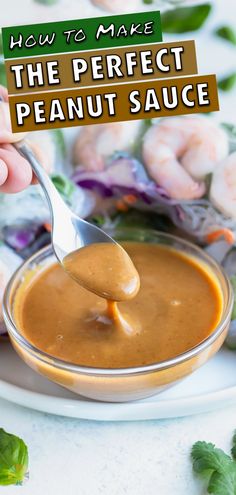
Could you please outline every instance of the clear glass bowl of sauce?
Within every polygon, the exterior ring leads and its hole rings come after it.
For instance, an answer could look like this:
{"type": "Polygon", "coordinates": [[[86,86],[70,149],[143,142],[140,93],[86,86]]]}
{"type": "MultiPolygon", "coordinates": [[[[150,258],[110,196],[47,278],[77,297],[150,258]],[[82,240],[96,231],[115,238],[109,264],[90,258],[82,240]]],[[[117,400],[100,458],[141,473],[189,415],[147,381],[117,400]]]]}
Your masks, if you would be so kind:
{"type": "MultiPolygon", "coordinates": [[[[41,344],[40,337],[41,325],[46,325],[44,319],[56,313],[51,306],[49,294],[43,294],[37,303],[37,299],[24,300],[32,314],[32,326],[28,335],[20,318],[18,309],[23,305],[23,299],[33,285],[37,286],[37,279],[43,286],[45,274],[50,272],[56,274],[56,260],[50,246],[43,249],[26,261],[13,276],[6,289],[3,306],[4,319],[14,348],[23,360],[38,373],[80,395],[100,401],[119,402],[141,399],[158,393],[186,377],[201,366],[218,351],[227,335],[233,304],[233,293],[228,279],[222,268],[201,249],[190,243],[174,236],[149,230],[123,228],[110,232],[116,240],[124,244],[140,272],[142,292],[131,303],[122,303],[119,308],[125,320],[132,323],[133,334],[122,336],[123,329],[114,327],[103,330],[104,320],[93,315],[94,319],[88,318],[80,336],[82,340],[69,346],[64,342],[62,347],[59,337],[67,339],[67,328],[64,335],[57,334],[59,344],[55,346],[48,335],[47,347],[41,344]],[[213,284],[211,289],[218,293],[215,310],[211,303],[208,310],[212,312],[211,325],[208,329],[204,327],[204,313],[207,321],[208,309],[206,305],[205,285],[196,294],[198,271],[213,284]],[[180,264],[192,264],[194,271],[179,273],[179,267],[175,264],[178,258],[180,264]],[[146,247],[149,260],[144,272],[142,268],[143,249],[146,247]],[[34,319],[33,302],[39,304],[39,323],[34,319]],[[181,288],[183,278],[189,286],[181,288]],[[186,307],[182,298],[187,298],[186,307]],[[183,328],[187,321],[187,326],[184,333],[183,328]],[[144,326],[148,319],[148,328],[144,326]]],[[[90,295],[84,298],[87,313],[91,304],[95,305],[98,311],[105,311],[105,300],[98,301],[98,296],[90,295]]],[[[64,298],[64,310],[68,321],[72,320],[74,308],[69,298],[64,298]]],[[[65,280],[60,281],[62,295],[65,280]]],[[[27,319],[28,328],[31,320],[27,319]]],[[[74,285],[73,292],[78,289],[74,285]]],[[[68,328],[68,333],[74,329],[68,328]]],[[[62,273],[61,277],[68,277],[62,273]]]]}

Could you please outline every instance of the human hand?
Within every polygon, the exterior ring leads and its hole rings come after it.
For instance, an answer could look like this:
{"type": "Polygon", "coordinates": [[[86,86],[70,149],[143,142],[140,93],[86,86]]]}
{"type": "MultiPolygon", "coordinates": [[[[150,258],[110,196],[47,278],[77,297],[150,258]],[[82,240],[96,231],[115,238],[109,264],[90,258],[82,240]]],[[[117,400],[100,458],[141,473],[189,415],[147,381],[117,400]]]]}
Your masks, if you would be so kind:
{"type": "Polygon", "coordinates": [[[25,137],[25,133],[19,133],[13,134],[11,131],[10,115],[8,101],[7,89],[0,85],[0,165],[0,192],[9,193],[15,193],[22,190],[32,183],[33,177],[31,166],[29,164],[18,152],[11,144],[21,140],[25,137]]]}

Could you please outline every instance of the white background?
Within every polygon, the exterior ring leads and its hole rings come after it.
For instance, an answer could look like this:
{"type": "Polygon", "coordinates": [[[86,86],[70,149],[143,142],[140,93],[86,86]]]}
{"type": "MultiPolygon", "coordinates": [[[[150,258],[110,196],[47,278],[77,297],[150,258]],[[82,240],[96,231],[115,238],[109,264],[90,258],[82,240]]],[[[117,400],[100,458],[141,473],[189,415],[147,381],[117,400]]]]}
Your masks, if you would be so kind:
{"type": "MultiPolygon", "coordinates": [[[[30,480],[24,488],[14,487],[0,488],[0,492],[12,495],[40,495],[44,493],[48,495],[139,495],[204,495],[203,485],[192,474],[189,456],[192,443],[200,439],[211,441],[220,447],[229,450],[231,438],[236,424],[236,406],[224,410],[224,403],[220,412],[173,420],[126,423],[100,423],[55,417],[28,410],[0,400],[0,426],[23,437],[29,447],[30,459],[30,480]]],[[[216,26],[226,23],[235,24],[236,14],[235,0],[217,0],[215,4],[215,11],[202,34],[177,35],[170,37],[165,35],[165,39],[196,39],[199,67],[199,73],[216,73],[219,77],[236,68],[236,60],[235,49],[225,42],[214,38],[209,34],[216,26]]],[[[102,14],[99,10],[92,7],[89,0],[63,0],[54,7],[45,7],[28,0],[0,0],[0,26],[77,18],[102,14]]],[[[235,110],[236,90],[230,93],[220,95],[221,112],[215,115],[218,120],[236,122],[235,110]]]]}

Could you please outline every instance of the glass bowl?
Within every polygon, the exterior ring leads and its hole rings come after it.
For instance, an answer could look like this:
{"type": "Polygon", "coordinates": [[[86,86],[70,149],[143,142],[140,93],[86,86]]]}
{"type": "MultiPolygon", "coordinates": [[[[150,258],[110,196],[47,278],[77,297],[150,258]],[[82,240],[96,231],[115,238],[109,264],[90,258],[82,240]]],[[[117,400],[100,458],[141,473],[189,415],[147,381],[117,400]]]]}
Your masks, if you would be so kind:
{"type": "Polygon", "coordinates": [[[3,305],[3,312],[5,321],[13,347],[24,361],[34,370],[51,380],[80,395],[100,401],[119,402],[141,399],[158,393],[181,380],[204,364],[208,359],[216,353],[224,342],[230,322],[233,304],[233,295],[231,286],[223,269],[210,257],[204,251],[192,244],[180,238],[167,234],[149,230],[123,228],[108,232],[118,241],[130,241],[156,243],[172,247],[185,253],[196,260],[207,269],[218,285],[221,292],[223,305],[221,320],[210,336],[193,348],[171,359],[151,365],[130,368],[112,369],[102,369],[75,365],[56,358],[34,347],[21,333],[21,329],[17,327],[14,317],[14,302],[18,289],[32,277],[34,273],[44,269],[56,260],[51,247],[47,247],[38,252],[29,259],[15,272],[6,289],[3,305]]]}

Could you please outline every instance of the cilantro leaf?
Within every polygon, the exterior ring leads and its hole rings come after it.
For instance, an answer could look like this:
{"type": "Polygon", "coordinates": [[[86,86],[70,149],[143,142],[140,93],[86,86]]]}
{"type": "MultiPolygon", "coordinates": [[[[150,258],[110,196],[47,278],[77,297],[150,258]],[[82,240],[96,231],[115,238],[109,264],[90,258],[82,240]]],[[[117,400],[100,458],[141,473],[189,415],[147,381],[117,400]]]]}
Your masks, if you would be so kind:
{"type": "Polygon", "coordinates": [[[222,26],[215,30],[215,35],[216,35],[221,38],[226,40],[234,45],[236,45],[236,32],[229,26],[222,26]]]}
{"type": "Polygon", "coordinates": [[[236,459],[236,431],[235,431],[232,442],[232,447],[231,452],[232,456],[234,459],[235,461],[236,459]]]}
{"type": "MultiPolygon", "coordinates": [[[[193,468],[196,473],[207,476],[209,480],[208,487],[208,493],[216,495],[236,495],[236,464],[233,459],[222,450],[215,447],[214,444],[201,441],[194,444],[192,450],[191,455],[193,463],[193,468]]],[[[236,436],[235,434],[233,450],[236,445],[236,436]]]]}
{"type": "Polygon", "coordinates": [[[66,147],[64,137],[62,130],[63,129],[57,128],[59,129],[53,129],[51,132],[56,144],[57,148],[58,148],[63,159],[65,159],[66,153],[66,147]]]}
{"type": "Polygon", "coordinates": [[[215,471],[212,475],[208,486],[208,493],[211,493],[215,495],[235,495],[236,493],[236,467],[233,462],[234,461],[231,461],[232,463],[224,473],[219,473],[215,471]]]}
{"type": "Polygon", "coordinates": [[[0,60],[0,84],[4,86],[8,85],[7,84],[6,71],[4,63],[3,64],[0,60]]]}
{"type": "Polygon", "coordinates": [[[210,13],[212,8],[210,4],[207,3],[202,5],[190,7],[183,7],[172,10],[166,12],[161,15],[161,20],[162,28],[163,32],[172,33],[182,33],[199,30],[205,22],[208,17],[210,13]]]}
{"type": "Polygon", "coordinates": [[[236,126],[233,124],[227,123],[223,122],[225,123],[222,123],[222,127],[224,127],[224,129],[228,132],[229,136],[230,139],[234,139],[235,141],[236,137],[236,126]]]}
{"type": "Polygon", "coordinates": [[[6,71],[3,57],[3,47],[2,36],[2,32],[0,29],[0,84],[4,86],[8,86],[7,85],[6,71]]]}
{"type": "Polygon", "coordinates": [[[60,194],[62,194],[62,195],[65,199],[70,200],[76,188],[75,184],[72,181],[62,174],[52,174],[51,177],[52,181],[60,194]]]}
{"type": "Polygon", "coordinates": [[[8,433],[4,431],[4,429],[0,428],[0,485],[22,484],[28,469],[28,450],[23,440],[16,436],[8,433]]]}
{"type": "Polygon", "coordinates": [[[231,318],[232,320],[236,319],[236,275],[235,275],[230,278],[230,279],[233,289],[235,301],[234,303],[233,310],[231,318]]]}
{"type": "Polygon", "coordinates": [[[0,31],[0,55],[4,54],[3,53],[3,48],[2,35],[2,31],[0,31]]]}
{"type": "Polygon", "coordinates": [[[236,82],[236,72],[234,72],[232,73],[218,81],[218,87],[223,91],[230,91],[235,86],[236,82]]]}
{"type": "Polygon", "coordinates": [[[53,5],[59,1],[57,0],[35,0],[36,3],[40,3],[46,5],[53,5]]]}
{"type": "Polygon", "coordinates": [[[198,441],[200,442],[195,443],[192,449],[191,455],[193,460],[193,468],[196,473],[201,473],[207,470],[216,471],[220,472],[226,468],[233,460],[221,450],[216,448],[214,444],[202,441],[198,441]]]}
{"type": "Polygon", "coordinates": [[[234,124],[226,123],[225,122],[221,124],[227,133],[229,141],[230,147],[230,151],[231,153],[235,151],[236,151],[236,127],[234,124]]]}

